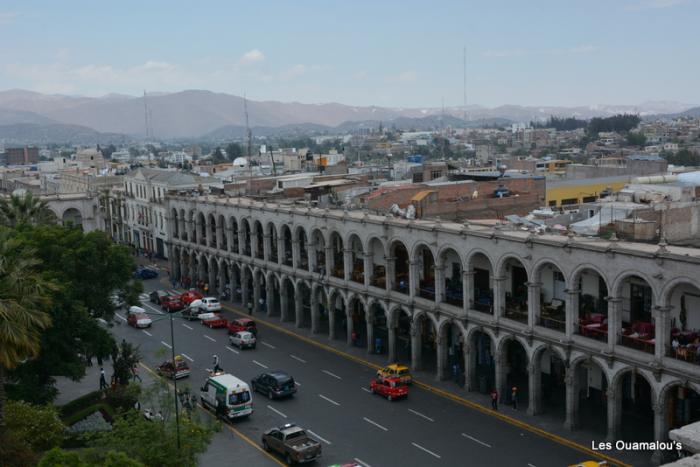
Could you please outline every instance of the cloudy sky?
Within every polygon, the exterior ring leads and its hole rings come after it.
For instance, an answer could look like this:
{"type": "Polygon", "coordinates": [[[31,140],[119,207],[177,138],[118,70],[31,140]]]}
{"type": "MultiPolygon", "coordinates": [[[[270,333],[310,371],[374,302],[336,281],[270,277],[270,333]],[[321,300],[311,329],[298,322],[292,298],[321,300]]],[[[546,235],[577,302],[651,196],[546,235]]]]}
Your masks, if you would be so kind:
{"type": "Polygon", "coordinates": [[[461,105],[463,97],[463,46],[467,52],[467,102],[491,107],[504,104],[557,105],[636,104],[651,100],[671,100],[700,105],[700,26],[700,0],[548,0],[374,1],[356,0],[240,1],[118,1],[114,2],[4,0],[0,5],[0,90],[18,88],[54,93],[96,96],[111,93],[171,92],[186,89],[205,89],[248,96],[253,99],[410,107],[461,105]]]}

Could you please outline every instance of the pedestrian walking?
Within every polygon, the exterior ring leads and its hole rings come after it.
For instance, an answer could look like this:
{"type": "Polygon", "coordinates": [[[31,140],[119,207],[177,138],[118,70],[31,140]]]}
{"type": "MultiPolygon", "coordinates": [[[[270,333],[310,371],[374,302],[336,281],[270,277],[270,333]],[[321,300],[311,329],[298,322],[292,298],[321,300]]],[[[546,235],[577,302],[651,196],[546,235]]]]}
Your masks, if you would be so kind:
{"type": "Polygon", "coordinates": [[[493,388],[490,394],[491,399],[491,403],[492,409],[497,411],[498,409],[498,394],[497,389],[493,388]]]}
{"type": "Polygon", "coordinates": [[[259,298],[259,308],[260,312],[264,313],[265,311],[265,301],[263,297],[259,298]]]}
{"type": "Polygon", "coordinates": [[[213,355],[214,373],[217,373],[223,370],[221,368],[219,365],[219,356],[215,354],[213,355]]]}
{"type": "Polygon", "coordinates": [[[517,402],[518,388],[515,386],[513,386],[511,392],[511,401],[513,409],[516,409],[517,411],[517,402]]]}
{"type": "Polygon", "coordinates": [[[357,346],[358,344],[359,337],[356,331],[353,330],[351,334],[351,341],[353,346],[357,346]]]}
{"type": "Polygon", "coordinates": [[[106,378],[105,375],[104,368],[100,368],[99,388],[101,390],[109,388],[106,382],[106,378]]]}
{"type": "Polygon", "coordinates": [[[135,364],[132,368],[132,376],[134,380],[138,379],[140,383],[142,380],[138,373],[138,366],[136,365],[135,364]]]}
{"type": "Polygon", "coordinates": [[[247,304],[248,314],[251,315],[253,314],[253,306],[252,302],[249,301],[247,304]]]}
{"type": "Polygon", "coordinates": [[[205,283],[204,286],[204,294],[207,295],[209,291],[209,287],[208,283],[205,283]]]}
{"type": "Polygon", "coordinates": [[[381,354],[383,350],[383,343],[381,337],[376,337],[375,340],[375,350],[376,354],[381,354]]]}

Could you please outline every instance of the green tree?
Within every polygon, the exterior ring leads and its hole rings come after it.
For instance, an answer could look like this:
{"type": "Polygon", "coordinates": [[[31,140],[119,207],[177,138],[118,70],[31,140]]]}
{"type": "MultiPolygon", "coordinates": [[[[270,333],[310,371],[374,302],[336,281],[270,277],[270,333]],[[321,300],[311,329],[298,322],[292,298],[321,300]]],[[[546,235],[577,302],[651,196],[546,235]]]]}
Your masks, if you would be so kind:
{"type": "Polygon", "coordinates": [[[676,154],[666,153],[662,153],[662,156],[666,157],[669,163],[676,165],[691,166],[700,166],[700,155],[685,148],[680,150],[676,154]]]}
{"type": "Polygon", "coordinates": [[[646,136],[642,133],[634,132],[629,132],[626,137],[627,143],[632,146],[644,146],[647,140],[646,136]]]}
{"type": "Polygon", "coordinates": [[[6,418],[7,428],[11,431],[21,440],[26,443],[35,451],[45,451],[59,445],[63,439],[63,431],[65,427],[59,418],[57,410],[54,406],[40,406],[32,405],[22,401],[9,401],[6,407],[6,418]]]}
{"type": "Polygon", "coordinates": [[[82,452],[68,451],[57,448],[54,448],[46,453],[38,464],[38,467],[87,467],[97,465],[104,467],[146,467],[141,463],[129,457],[124,452],[112,451],[103,452],[93,449],[83,450],[82,452]]]}
{"type": "Polygon", "coordinates": [[[129,381],[132,375],[132,368],[138,364],[140,357],[138,350],[131,344],[123,341],[118,348],[117,358],[113,360],[114,374],[118,384],[125,385],[129,384],[129,381]]]}
{"type": "Polygon", "coordinates": [[[231,143],[226,146],[226,150],[227,158],[232,161],[239,157],[243,157],[243,149],[239,143],[231,143]]]}
{"type": "Polygon", "coordinates": [[[26,360],[35,358],[40,353],[42,333],[51,325],[51,317],[44,311],[50,303],[50,292],[55,286],[40,274],[40,262],[35,255],[35,251],[27,247],[11,236],[9,231],[0,231],[0,436],[5,432],[5,404],[6,400],[5,385],[5,372],[16,367],[26,360]]]}
{"type": "Polygon", "coordinates": [[[226,161],[226,160],[220,147],[217,147],[214,152],[212,156],[212,159],[214,163],[218,164],[226,161]]]}
{"type": "Polygon", "coordinates": [[[0,199],[0,224],[13,228],[24,225],[52,224],[56,222],[56,216],[48,207],[47,202],[33,195],[30,191],[23,195],[13,195],[9,198],[0,199]]]}

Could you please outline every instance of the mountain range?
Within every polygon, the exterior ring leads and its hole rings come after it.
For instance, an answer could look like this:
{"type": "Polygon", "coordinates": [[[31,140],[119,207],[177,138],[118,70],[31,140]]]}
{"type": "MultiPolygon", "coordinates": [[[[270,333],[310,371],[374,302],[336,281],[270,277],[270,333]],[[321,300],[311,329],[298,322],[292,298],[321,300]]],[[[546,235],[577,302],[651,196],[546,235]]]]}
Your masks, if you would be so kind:
{"type": "MultiPolygon", "coordinates": [[[[146,107],[151,135],[159,139],[222,139],[244,136],[246,119],[243,97],[202,90],[189,90],[173,93],[153,93],[145,98],[115,94],[98,97],[51,95],[25,90],[0,91],[0,139],[6,143],[32,143],[32,133],[43,141],[53,135],[61,136],[61,142],[70,142],[72,132],[82,141],[97,142],[102,138],[117,139],[122,135],[137,139],[146,136],[146,107]]],[[[508,105],[492,108],[478,106],[439,108],[395,108],[372,106],[353,106],[336,103],[311,104],[247,100],[249,124],[256,135],[289,134],[308,132],[326,133],[336,131],[348,131],[356,127],[386,125],[406,129],[428,129],[450,124],[454,126],[462,125],[465,112],[469,126],[543,120],[552,115],[588,118],[626,112],[644,115],[682,113],[694,106],[675,102],[649,102],[635,106],[553,107],[535,107],[508,105]]]]}

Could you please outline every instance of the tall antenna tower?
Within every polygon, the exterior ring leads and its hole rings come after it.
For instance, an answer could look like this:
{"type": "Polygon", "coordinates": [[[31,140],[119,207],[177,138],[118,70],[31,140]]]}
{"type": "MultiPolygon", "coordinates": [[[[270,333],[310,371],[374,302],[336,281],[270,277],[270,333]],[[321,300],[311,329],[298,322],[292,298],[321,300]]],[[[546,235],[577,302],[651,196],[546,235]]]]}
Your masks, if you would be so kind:
{"type": "Polygon", "coordinates": [[[150,130],[149,126],[150,114],[148,107],[146,90],[144,90],[143,95],[144,108],[145,128],[145,136],[147,140],[150,138],[150,130]]]}
{"type": "Polygon", "coordinates": [[[466,46],[463,49],[463,117],[465,130],[467,126],[467,92],[466,69],[466,46]]]}
{"type": "Polygon", "coordinates": [[[247,159],[249,175],[249,188],[253,189],[252,188],[252,133],[249,126],[249,117],[247,107],[247,101],[246,94],[244,91],[244,108],[246,127],[246,137],[247,141],[246,143],[247,159]]]}

